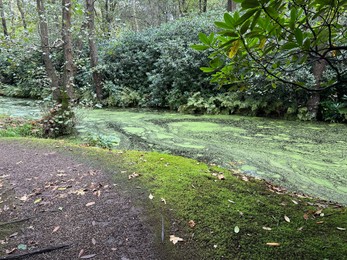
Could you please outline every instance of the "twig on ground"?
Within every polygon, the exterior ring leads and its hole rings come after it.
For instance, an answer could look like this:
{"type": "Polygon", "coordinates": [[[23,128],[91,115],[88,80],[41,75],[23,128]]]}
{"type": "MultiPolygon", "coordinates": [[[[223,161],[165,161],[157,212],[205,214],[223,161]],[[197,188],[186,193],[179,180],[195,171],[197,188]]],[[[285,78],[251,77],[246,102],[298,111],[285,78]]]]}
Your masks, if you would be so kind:
{"type": "Polygon", "coordinates": [[[31,219],[29,218],[22,218],[24,219],[20,219],[12,221],[0,223],[0,226],[2,226],[14,224],[27,221],[31,219]]]}
{"type": "Polygon", "coordinates": [[[24,259],[30,257],[34,255],[51,252],[51,251],[68,248],[71,246],[69,245],[61,245],[59,246],[54,246],[41,249],[34,250],[30,252],[21,254],[19,255],[12,255],[4,256],[0,257],[0,260],[5,260],[20,259],[24,259]]]}

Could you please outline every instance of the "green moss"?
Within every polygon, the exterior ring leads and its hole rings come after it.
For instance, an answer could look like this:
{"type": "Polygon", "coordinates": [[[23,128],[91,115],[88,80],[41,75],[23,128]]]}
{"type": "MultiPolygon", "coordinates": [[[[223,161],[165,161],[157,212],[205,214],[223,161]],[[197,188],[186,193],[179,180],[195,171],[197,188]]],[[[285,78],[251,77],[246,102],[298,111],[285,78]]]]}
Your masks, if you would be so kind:
{"type": "Polygon", "coordinates": [[[173,233],[177,236],[184,237],[186,241],[185,246],[191,246],[199,249],[199,259],[318,259],[343,259],[347,253],[345,242],[347,238],[347,232],[336,228],[347,226],[347,216],[346,209],[332,206],[323,209],[324,216],[313,215],[323,206],[307,199],[293,197],[269,191],[264,182],[253,179],[246,181],[232,172],[221,169],[209,167],[196,161],[183,158],[155,153],[149,153],[127,152],[125,158],[128,163],[136,163],[134,167],[142,176],[135,181],[140,182],[148,188],[150,193],[154,195],[154,204],[159,208],[165,208],[168,216],[175,216],[172,220],[180,223],[180,229],[173,233]],[[279,247],[270,247],[265,244],[271,242],[281,243],[279,247]],[[213,174],[224,173],[225,180],[221,180],[213,174]],[[197,225],[193,228],[189,228],[188,223],[192,219],[197,225]],[[235,226],[240,227],[240,232],[236,234],[234,230],[235,226]],[[291,219],[289,224],[283,217],[287,216],[291,219]],[[162,198],[167,202],[166,206],[161,202],[162,198]],[[304,214],[308,214],[309,218],[305,221],[304,214]],[[271,231],[262,229],[270,226],[271,231]],[[298,205],[293,202],[294,199],[298,205]]]}

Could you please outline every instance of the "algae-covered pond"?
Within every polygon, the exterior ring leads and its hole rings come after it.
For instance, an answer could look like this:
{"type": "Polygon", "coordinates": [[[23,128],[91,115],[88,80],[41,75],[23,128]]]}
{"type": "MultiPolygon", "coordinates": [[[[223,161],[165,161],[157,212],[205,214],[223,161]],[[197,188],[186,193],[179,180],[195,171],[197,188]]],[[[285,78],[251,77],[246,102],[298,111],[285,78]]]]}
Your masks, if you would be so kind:
{"type": "MultiPolygon", "coordinates": [[[[310,123],[304,122],[275,120],[263,118],[232,116],[198,116],[146,110],[102,109],[91,110],[81,109],[77,111],[79,121],[78,128],[81,135],[92,134],[102,135],[104,139],[117,141],[116,148],[125,149],[153,150],[181,155],[220,165],[228,168],[237,169],[247,174],[270,180],[287,188],[291,191],[304,193],[347,205],[347,126],[339,124],[310,123]]],[[[38,106],[22,106],[23,100],[0,98],[0,113],[23,116],[38,113],[38,106]]]]}

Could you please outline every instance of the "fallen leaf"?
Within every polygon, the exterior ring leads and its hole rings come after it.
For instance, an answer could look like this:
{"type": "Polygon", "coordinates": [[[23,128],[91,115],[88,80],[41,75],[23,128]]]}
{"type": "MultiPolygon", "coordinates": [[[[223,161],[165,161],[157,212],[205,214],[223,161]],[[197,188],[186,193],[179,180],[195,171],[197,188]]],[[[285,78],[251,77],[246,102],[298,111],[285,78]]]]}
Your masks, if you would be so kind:
{"type": "Polygon", "coordinates": [[[270,243],[266,243],[266,245],[271,246],[280,246],[280,243],[274,242],[268,242],[270,243]]]}
{"type": "Polygon", "coordinates": [[[10,254],[14,253],[17,249],[18,248],[14,248],[7,250],[6,248],[5,252],[6,254],[10,254]]]}
{"type": "Polygon", "coordinates": [[[262,228],[265,230],[271,231],[272,229],[272,228],[264,226],[262,228]]]}
{"type": "Polygon", "coordinates": [[[86,255],[79,257],[82,259],[88,259],[92,258],[96,256],[96,254],[89,254],[91,255],[86,255]]]}
{"type": "Polygon", "coordinates": [[[235,226],[234,231],[236,234],[240,232],[240,230],[238,226],[235,226]]]}
{"type": "Polygon", "coordinates": [[[34,204],[37,204],[41,202],[42,200],[42,198],[37,198],[34,202],[34,204]]]}
{"type": "Polygon", "coordinates": [[[309,215],[305,213],[303,216],[304,219],[307,220],[309,219],[309,215]]]}
{"type": "Polygon", "coordinates": [[[177,237],[174,235],[170,235],[170,241],[174,244],[178,243],[176,242],[184,241],[182,238],[178,237],[177,237]]]}
{"type": "Polygon", "coordinates": [[[188,223],[188,224],[190,228],[194,228],[196,225],[196,223],[192,220],[191,219],[188,223]]]}
{"type": "Polygon", "coordinates": [[[346,228],[337,227],[337,229],[342,231],[346,231],[346,228]]]}
{"type": "Polygon", "coordinates": [[[291,221],[289,217],[285,215],[284,217],[285,221],[289,223],[291,221]]]}
{"type": "Polygon", "coordinates": [[[10,235],[9,234],[9,238],[16,237],[18,234],[18,232],[16,232],[10,235]]]}
{"type": "Polygon", "coordinates": [[[313,214],[316,215],[320,215],[322,213],[322,209],[318,210],[313,214]]]}
{"type": "Polygon", "coordinates": [[[325,222],[323,221],[320,221],[316,222],[316,224],[323,224],[325,222]]]}
{"type": "Polygon", "coordinates": [[[293,203],[297,205],[299,204],[297,201],[293,200],[292,201],[293,203]]]}
{"type": "Polygon", "coordinates": [[[59,230],[60,228],[60,226],[57,226],[53,229],[52,234],[59,230]]]}
{"type": "Polygon", "coordinates": [[[248,180],[250,179],[246,176],[242,176],[242,178],[241,179],[246,182],[250,181],[248,180]]]}
{"type": "Polygon", "coordinates": [[[151,201],[154,197],[152,194],[149,194],[149,198],[151,201]]]}
{"type": "Polygon", "coordinates": [[[85,205],[87,207],[91,206],[95,204],[95,202],[90,202],[85,205]]]}
{"type": "Polygon", "coordinates": [[[81,249],[79,253],[78,258],[80,258],[83,254],[84,253],[84,249],[81,249]]]}
{"type": "Polygon", "coordinates": [[[93,237],[92,239],[92,244],[95,245],[96,245],[96,241],[93,237]]]}
{"type": "Polygon", "coordinates": [[[80,189],[74,192],[76,195],[85,195],[85,190],[84,189],[80,189]]]}
{"type": "Polygon", "coordinates": [[[218,177],[219,180],[225,180],[225,176],[223,174],[219,174],[218,177]]]}
{"type": "MultiPolygon", "coordinates": [[[[136,178],[140,176],[139,174],[134,172],[135,173],[130,174],[128,177],[129,180],[133,178],[136,178]]],[[[124,173],[125,173],[125,172],[124,171],[124,173]]]]}
{"type": "Polygon", "coordinates": [[[93,193],[93,194],[98,197],[102,196],[101,195],[101,191],[99,190],[98,190],[93,193]]]}
{"type": "Polygon", "coordinates": [[[29,196],[28,198],[28,195],[23,195],[23,196],[19,198],[19,200],[24,201],[24,202],[28,200],[29,196]]]}

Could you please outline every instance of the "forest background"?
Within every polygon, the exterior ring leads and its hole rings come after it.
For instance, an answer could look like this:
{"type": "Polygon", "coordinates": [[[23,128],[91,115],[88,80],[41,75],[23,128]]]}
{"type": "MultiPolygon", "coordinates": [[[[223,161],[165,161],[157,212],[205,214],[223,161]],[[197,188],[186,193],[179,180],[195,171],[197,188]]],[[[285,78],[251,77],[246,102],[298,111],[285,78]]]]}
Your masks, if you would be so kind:
{"type": "MultiPolygon", "coordinates": [[[[198,45],[207,42],[206,36],[210,35],[211,40],[220,29],[221,23],[213,22],[223,20],[223,14],[242,8],[241,14],[248,14],[247,8],[254,10],[256,6],[239,6],[242,1],[186,0],[150,0],[146,1],[126,0],[111,1],[73,0],[38,0],[34,1],[20,0],[0,0],[0,7],[3,33],[0,37],[0,95],[58,101],[59,106],[52,110],[53,116],[63,107],[65,117],[69,119],[70,111],[66,113],[67,103],[76,103],[93,107],[146,107],[171,109],[189,113],[232,114],[294,118],[305,120],[320,120],[332,122],[347,122],[347,92],[344,81],[340,84],[314,91],[289,84],[285,81],[277,81],[274,85],[274,78],[264,74],[253,72],[251,77],[244,77],[245,64],[240,62],[240,67],[229,69],[228,73],[234,81],[222,82],[215,79],[219,72],[223,72],[232,59],[230,53],[236,47],[230,41],[223,63],[213,58],[216,50],[198,45]],[[314,92],[319,94],[316,113],[312,116],[309,112],[309,104],[314,92]]],[[[294,78],[298,78],[307,85],[314,77],[311,66],[299,66],[291,70],[290,75],[294,78]]],[[[341,49],[342,59],[338,60],[339,66],[346,67],[345,49],[341,49]]],[[[346,16],[341,15],[339,23],[346,23],[346,16]]],[[[250,15],[243,20],[250,26],[250,15]]],[[[344,2],[338,12],[343,14],[344,2]]],[[[317,0],[312,4],[324,5],[317,0]]],[[[281,3],[287,1],[268,1],[281,3]]],[[[347,33],[341,29],[341,35],[347,33]]]]}

